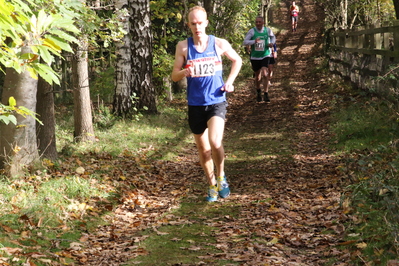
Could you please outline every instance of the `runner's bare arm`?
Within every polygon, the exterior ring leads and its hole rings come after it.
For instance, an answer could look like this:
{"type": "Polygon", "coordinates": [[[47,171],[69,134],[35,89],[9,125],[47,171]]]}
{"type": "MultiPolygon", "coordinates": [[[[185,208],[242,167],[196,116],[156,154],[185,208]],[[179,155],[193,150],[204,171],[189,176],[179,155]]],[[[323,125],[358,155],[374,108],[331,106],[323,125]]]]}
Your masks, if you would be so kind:
{"type": "Polygon", "coordinates": [[[229,42],[223,39],[217,38],[216,41],[216,45],[220,52],[217,52],[221,55],[224,55],[232,61],[232,64],[230,72],[228,77],[223,88],[221,89],[227,92],[233,92],[234,90],[233,82],[239,73],[240,70],[242,65],[242,60],[240,56],[238,54],[232,47],[229,42]]]}
{"type": "Polygon", "coordinates": [[[185,77],[190,76],[191,72],[191,68],[183,68],[186,61],[187,53],[187,40],[185,40],[179,42],[176,47],[175,55],[175,59],[172,73],[171,77],[174,82],[176,82],[184,78],[185,77]]]}

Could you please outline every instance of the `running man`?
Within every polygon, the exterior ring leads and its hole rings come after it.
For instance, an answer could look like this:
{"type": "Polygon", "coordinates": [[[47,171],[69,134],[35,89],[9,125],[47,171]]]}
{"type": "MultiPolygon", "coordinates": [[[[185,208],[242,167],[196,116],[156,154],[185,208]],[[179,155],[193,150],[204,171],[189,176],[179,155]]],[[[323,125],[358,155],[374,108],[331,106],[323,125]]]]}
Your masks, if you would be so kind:
{"type": "Polygon", "coordinates": [[[196,6],[190,9],[188,16],[188,26],[192,33],[192,37],[179,42],[176,48],[174,65],[172,73],[172,80],[175,82],[187,77],[188,122],[194,137],[199,154],[200,162],[206,176],[209,187],[206,200],[210,202],[229,196],[230,190],[225,173],[224,165],[225,155],[224,148],[222,144],[225,124],[225,117],[227,110],[226,92],[234,92],[233,82],[239,73],[242,63],[242,59],[232,47],[228,41],[205,33],[206,28],[208,24],[207,14],[204,8],[196,6]],[[222,66],[222,57],[223,55],[232,61],[231,69],[226,81],[223,81],[222,66]]]}
{"type": "Polygon", "coordinates": [[[269,65],[273,56],[272,53],[272,49],[276,41],[276,38],[273,32],[270,28],[264,26],[264,18],[261,16],[257,16],[255,22],[255,27],[250,29],[246,35],[243,44],[245,46],[251,46],[251,52],[250,57],[252,68],[255,73],[255,86],[257,93],[257,101],[261,103],[262,99],[261,84],[263,84],[263,100],[266,102],[270,102],[268,93],[269,89],[269,84],[270,76],[269,65]]]}

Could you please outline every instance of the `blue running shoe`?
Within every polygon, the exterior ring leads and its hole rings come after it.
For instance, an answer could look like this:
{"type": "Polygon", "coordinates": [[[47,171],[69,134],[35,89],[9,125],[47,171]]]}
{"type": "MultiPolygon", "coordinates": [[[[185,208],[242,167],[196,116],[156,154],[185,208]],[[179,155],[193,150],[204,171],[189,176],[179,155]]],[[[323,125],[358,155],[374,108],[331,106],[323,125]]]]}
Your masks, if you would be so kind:
{"type": "Polygon", "coordinates": [[[228,184],[225,176],[220,176],[215,180],[217,181],[218,193],[221,198],[225,198],[229,196],[230,195],[230,191],[229,186],[228,184]]]}
{"type": "Polygon", "coordinates": [[[216,185],[214,186],[210,186],[208,192],[208,197],[207,195],[206,199],[208,202],[212,202],[217,201],[218,197],[218,189],[216,185]]]}

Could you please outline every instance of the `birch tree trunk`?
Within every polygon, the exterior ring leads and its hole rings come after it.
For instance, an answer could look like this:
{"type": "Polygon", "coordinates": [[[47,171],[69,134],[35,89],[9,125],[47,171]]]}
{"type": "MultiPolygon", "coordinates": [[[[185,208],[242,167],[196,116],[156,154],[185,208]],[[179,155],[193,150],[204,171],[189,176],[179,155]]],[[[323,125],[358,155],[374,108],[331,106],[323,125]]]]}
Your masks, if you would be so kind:
{"type": "Polygon", "coordinates": [[[152,39],[149,0],[115,0],[115,5],[119,10],[123,7],[127,8],[129,14],[126,16],[121,16],[120,19],[125,22],[124,28],[128,33],[120,43],[117,43],[116,83],[113,110],[116,115],[124,117],[133,113],[147,109],[149,113],[157,113],[156,100],[156,91],[152,82],[152,39]]]}
{"type": "MultiPolygon", "coordinates": [[[[116,49],[116,63],[115,72],[116,78],[115,83],[115,90],[113,108],[113,113],[118,116],[125,117],[133,112],[133,103],[131,98],[132,92],[131,93],[132,75],[132,56],[130,48],[131,46],[129,14],[124,14],[123,12],[119,12],[119,20],[123,22],[123,28],[127,33],[124,37],[120,42],[115,43],[116,49]]],[[[115,8],[120,11],[125,8],[129,10],[128,0],[115,0],[115,8]]]]}
{"type": "Polygon", "coordinates": [[[342,21],[341,22],[341,26],[343,29],[347,29],[348,23],[348,1],[346,0],[341,0],[340,4],[341,14],[342,21]]]}
{"type": "Polygon", "coordinates": [[[83,36],[80,41],[80,46],[76,50],[73,56],[72,65],[72,81],[73,85],[74,107],[74,136],[76,141],[95,141],[94,131],[92,119],[92,115],[90,95],[89,86],[88,63],[88,42],[83,36]]]}
{"type": "Polygon", "coordinates": [[[133,92],[137,95],[138,99],[135,103],[137,109],[141,110],[145,107],[147,108],[147,112],[152,113],[157,113],[156,100],[156,92],[152,82],[152,65],[153,61],[152,56],[152,39],[150,13],[150,5],[149,0],[129,0],[131,13],[130,22],[131,45],[130,47],[132,55],[132,82],[131,86],[133,92]]]}
{"type": "Polygon", "coordinates": [[[267,26],[269,22],[269,11],[271,7],[272,2],[269,0],[262,0],[262,15],[264,18],[265,25],[267,26]]]}
{"type": "MultiPolygon", "coordinates": [[[[39,159],[36,138],[36,122],[34,118],[30,116],[24,117],[20,115],[16,115],[17,119],[17,126],[11,123],[7,125],[0,122],[0,164],[6,171],[7,175],[14,177],[20,176],[26,168],[39,159]]],[[[3,103],[8,105],[8,100],[11,96],[15,98],[18,106],[23,106],[34,112],[36,111],[37,80],[31,77],[28,71],[18,73],[13,69],[7,69],[4,84],[2,97],[3,103]]]]}

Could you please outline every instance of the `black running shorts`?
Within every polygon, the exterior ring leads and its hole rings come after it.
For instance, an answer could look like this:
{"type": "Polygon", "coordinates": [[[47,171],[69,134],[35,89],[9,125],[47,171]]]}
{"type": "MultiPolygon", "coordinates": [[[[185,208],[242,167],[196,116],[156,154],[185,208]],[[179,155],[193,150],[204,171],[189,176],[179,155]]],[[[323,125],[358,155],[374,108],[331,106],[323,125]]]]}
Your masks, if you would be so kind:
{"type": "Polygon", "coordinates": [[[251,60],[251,63],[253,71],[255,72],[259,71],[262,67],[266,67],[267,68],[270,63],[270,61],[271,57],[265,57],[264,59],[260,60],[251,60]]]}
{"type": "Polygon", "coordinates": [[[228,102],[218,103],[213,105],[203,106],[188,106],[188,119],[190,128],[193,134],[202,134],[206,130],[208,121],[211,117],[216,116],[220,117],[225,120],[227,110],[228,102]]]}

